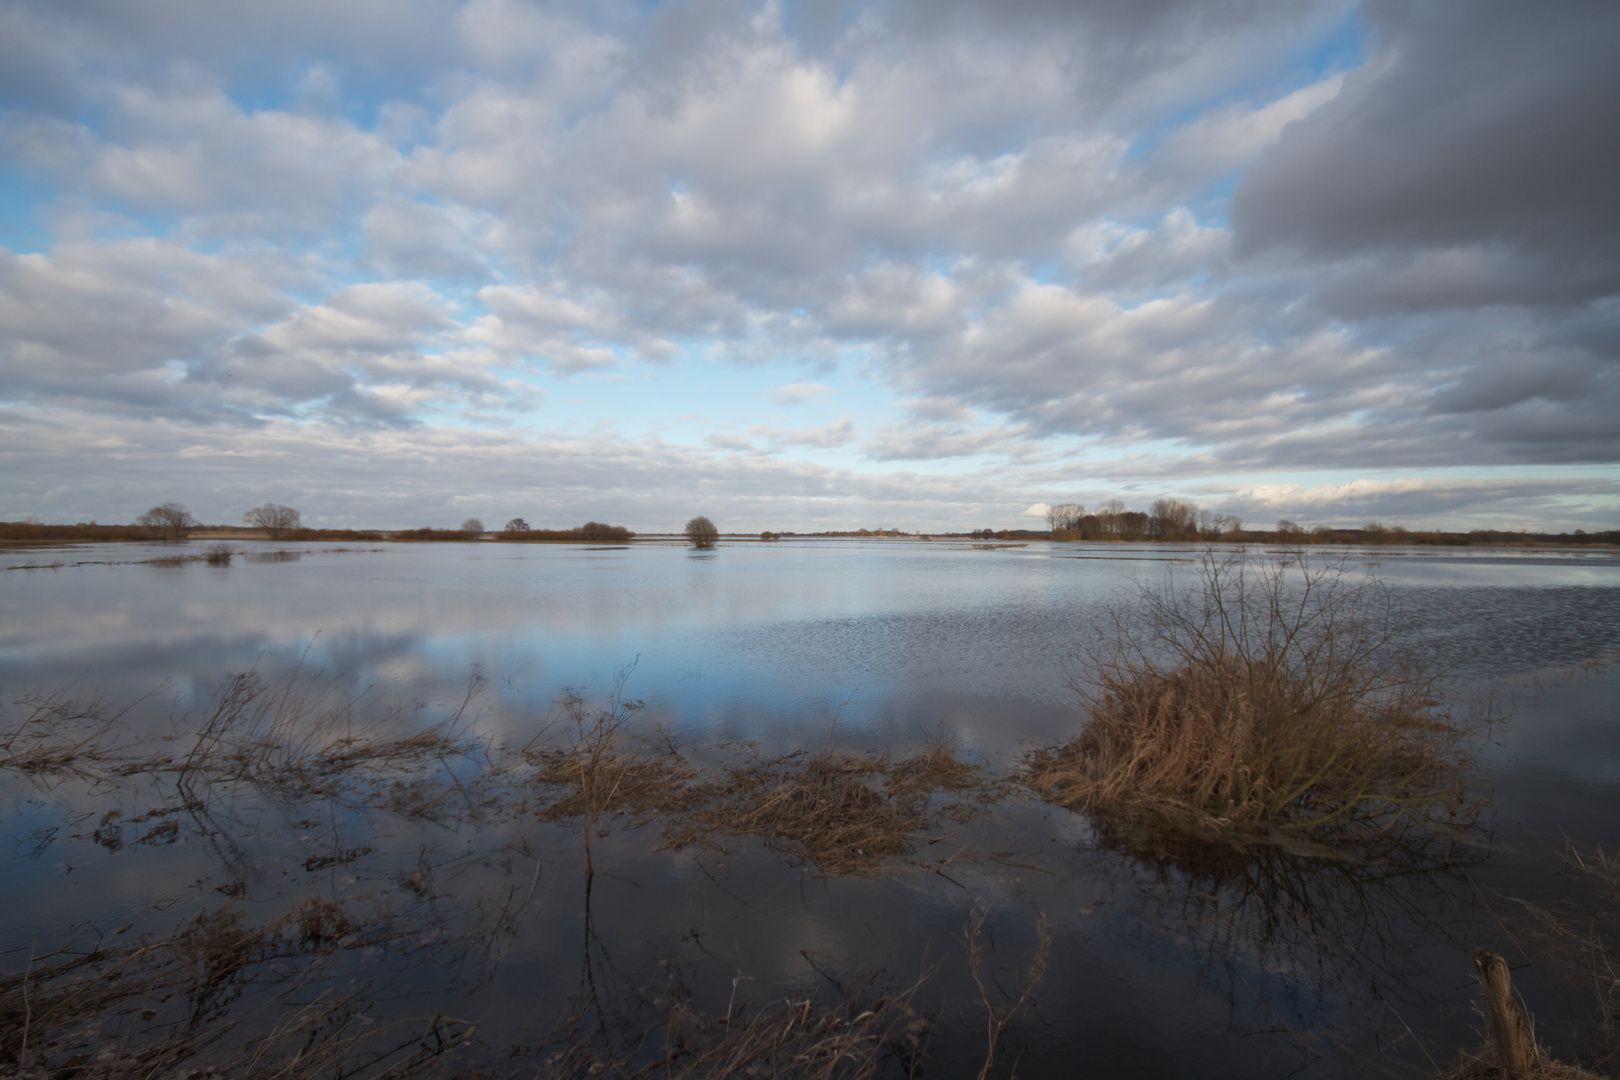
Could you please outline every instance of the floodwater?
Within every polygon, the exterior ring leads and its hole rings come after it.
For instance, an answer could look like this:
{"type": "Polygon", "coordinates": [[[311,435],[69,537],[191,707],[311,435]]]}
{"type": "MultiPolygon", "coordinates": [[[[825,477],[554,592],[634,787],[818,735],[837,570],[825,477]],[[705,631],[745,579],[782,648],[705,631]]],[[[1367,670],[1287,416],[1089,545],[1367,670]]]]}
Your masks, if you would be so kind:
{"type": "MultiPolygon", "coordinates": [[[[152,774],[3,772],[0,971],[21,975],[42,957],[170,937],[202,916],[267,922],[317,896],[382,929],[356,947],[283,957],[210,1008],[208,1024],[238,1024],[189,1068],[298,1003],[344,997],[377,1028],[398,1019],[414,1055],[450,1030],[434,1014],[480,1025],[429,1067],[536,1067],[572,1041],[662,1030],[673,998],[713,1018],[788,999],[904,991],[929,1025],[920,1053],[929,1076],[977,1076],[986,1054],[986,1006],[1012,1008],[1049,927],[1043,977],[1007,1025],[991,1075],[1145,1077],[1421,1076],[1477,1040],[1469,947],[1500,951],[1553,1051],[1601,1065],[1620,995],[1614,876],[1593,860],[1620,847],[1620,559],[1616,555],[1391,548],[1348,554],[1350,571],[1375,574],[1413,615],[1415,644],[1449,667],[1460,708],[1489,699],[1502,722],[1476,747],[1489,804],[1479,828],[1435,849],[1355,863],[1281,855],[1215,865],[1112,846],[1084,817],[1012,793],[978,816],[938,820],[913,851],[864,874],[833,875],[746,837],[662,850],[659,820],[612,820],[594,832],[589,890],[580,825],[480,800],[506,749],[567,730],[558,702],[570,690],[597,704],[615,691],[642,703],[629,726],[664,735],[708,763],[830,745],[900,757],[941,735],[994,776],[1011,772],[1030,749],[1071,738],[1082,718],[1069,682],[1084,675],[1083,649],[1147,587],[1196,579],[1199,550],[1176,546],[784,541],[691,552],[677,546],[246,544],[228,566],[174,559],[206,548],[116,545],[0,551],[0,690],[8,703],[46,695],[123,712],[119,737],[185,748],[232,675],[252,670],[270,688],[423,728],[458,710],[483,749],[432,763],[438,809],[406,813],[383,797],[279,792],[216,784],[205,821],[152,774]],[[963,935],[976,910],[983,915],[984,992],[975,985],[963,935]]],[[[103,1028],[105,1045],[136,1046],[139,1011],[103,1028]]],[[[11,704],[3,730],[16,730],[28,706],[11,704]]]]}

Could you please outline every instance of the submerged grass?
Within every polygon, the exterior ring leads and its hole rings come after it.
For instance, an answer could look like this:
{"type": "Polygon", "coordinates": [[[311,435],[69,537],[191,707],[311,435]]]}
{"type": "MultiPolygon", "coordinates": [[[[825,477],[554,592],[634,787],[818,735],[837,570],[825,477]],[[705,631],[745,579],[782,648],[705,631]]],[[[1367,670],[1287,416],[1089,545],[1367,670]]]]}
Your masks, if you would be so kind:
{"type": "Polygon", "coordinates": [[[398,944],[406,935],[382,912],[359,913],[317,895],[262,923],[251,923],[239,903],[203,911],[167,936],[72,942],[48,955],[32,957],[25,970],[0,977],[0,1076],[99,1078],[172,1075],[183,1065],[201,1069],[188,1075],[227,1075],[244,1079],[351,1076],[387,1065],[387,1075],[404,1077],[442,1071],[444,1046],[429,1048],[421,1037],[425,1018],[378,1022],[358,994],[317,990],[318,967],[331,956],[398,944]],[[257,1027],[235,1007],[245,994],[275,986],[274,1019],[257,1027]]]}
{"type": "Polygon", "coordinates": [[[898,1075],[914,1075],[929,1022],[911,1004],[917,985],[902,992],[871,997],[845,992],[832,1001],[812,996],[781,1000],[759,1008],[728,1008],[724,1016],[706,1016],[678,998],[670,1007],[662,1032],[648,1031],[629,1045],[582,1037],[578,1031],[564,1032],[564,1047],[548,1056],[532,1074],[538,1080],[623,1080],[655,1076],[678,1080],[724,1080],[767,1077],[782,1080],[869,1080],[892,1062],[898,1075]]]}
{"type": "Polygon", "coordinates": [[[1116,618],[1117,635],[1082,678],[1070,680],[1090,717],[1077,739],[1032,755],[1025,780],[1045,799],[1104,817],[1135,819],[1241,846],[1279,836],[1339,837],[1455,818],[1466,811],[1467,741],[1481,725],[1458,720],[1440,701],[1438,675],[1405,640],[1403,616],[1388,590],[1375,580],[1352,577],[1343,563],[1276,559],[1258,566],[1206,552],[1192,587],[1141,588],[1141,611],[1116,618]]]}

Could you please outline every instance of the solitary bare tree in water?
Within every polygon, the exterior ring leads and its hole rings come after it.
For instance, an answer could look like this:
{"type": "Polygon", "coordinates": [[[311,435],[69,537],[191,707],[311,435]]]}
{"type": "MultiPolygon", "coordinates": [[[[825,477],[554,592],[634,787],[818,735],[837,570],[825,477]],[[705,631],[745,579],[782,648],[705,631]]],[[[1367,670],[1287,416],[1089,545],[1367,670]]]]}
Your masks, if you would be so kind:
{"type": "Polygon", "coordinates": [[[686,537],[693,547],[700,550],[714,548],[719,536],[717,526],[706,516],[699,515],[689,520],[686,525],[684,531],[686,537]]]}

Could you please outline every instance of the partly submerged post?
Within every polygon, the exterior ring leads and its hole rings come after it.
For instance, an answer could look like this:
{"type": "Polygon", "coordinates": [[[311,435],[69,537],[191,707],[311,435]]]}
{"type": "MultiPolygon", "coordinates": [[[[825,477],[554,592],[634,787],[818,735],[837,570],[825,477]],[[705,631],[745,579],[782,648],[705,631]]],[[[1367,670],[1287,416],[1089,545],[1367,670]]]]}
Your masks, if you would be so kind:
{"type": "Polygon", "coordinates": [[[1478,978],[1484,992],[1492,1054],[1505,1080],[1521,1080],[1529,1076],[1538,1058],[1528,1019],[1513,996],[1508,965],[1502,957],[1484,948],[1474,948],[1471,953],[1478,978]]]}

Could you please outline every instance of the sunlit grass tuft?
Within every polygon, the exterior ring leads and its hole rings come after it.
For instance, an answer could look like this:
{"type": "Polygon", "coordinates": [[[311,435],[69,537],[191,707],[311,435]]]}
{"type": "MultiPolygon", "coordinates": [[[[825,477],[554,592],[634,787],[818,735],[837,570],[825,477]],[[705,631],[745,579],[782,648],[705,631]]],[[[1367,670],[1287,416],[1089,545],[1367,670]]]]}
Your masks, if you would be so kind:
{"type": "Polygon", "coordinates": [[[1116,619],[1117,635],[1072,684],[1089,717],[1074,741],[1033,754],[1026,779],[1045,799],[1100,814],[1154,819],[1175,827],[1243,842],[1260,834],[1399,829],[1418,821],[1447,820],[1465,811],[1468,739],[1480,725],[1458,720],[1442,702],[1438,674],[1404,636],[1404,618],[1388,590],[1374,579],[1353,577],[1342,564],[1274,560],[1257,567],[1208,552],[1191,586],[1142,587],[1140,610],[1116,619]]]}

